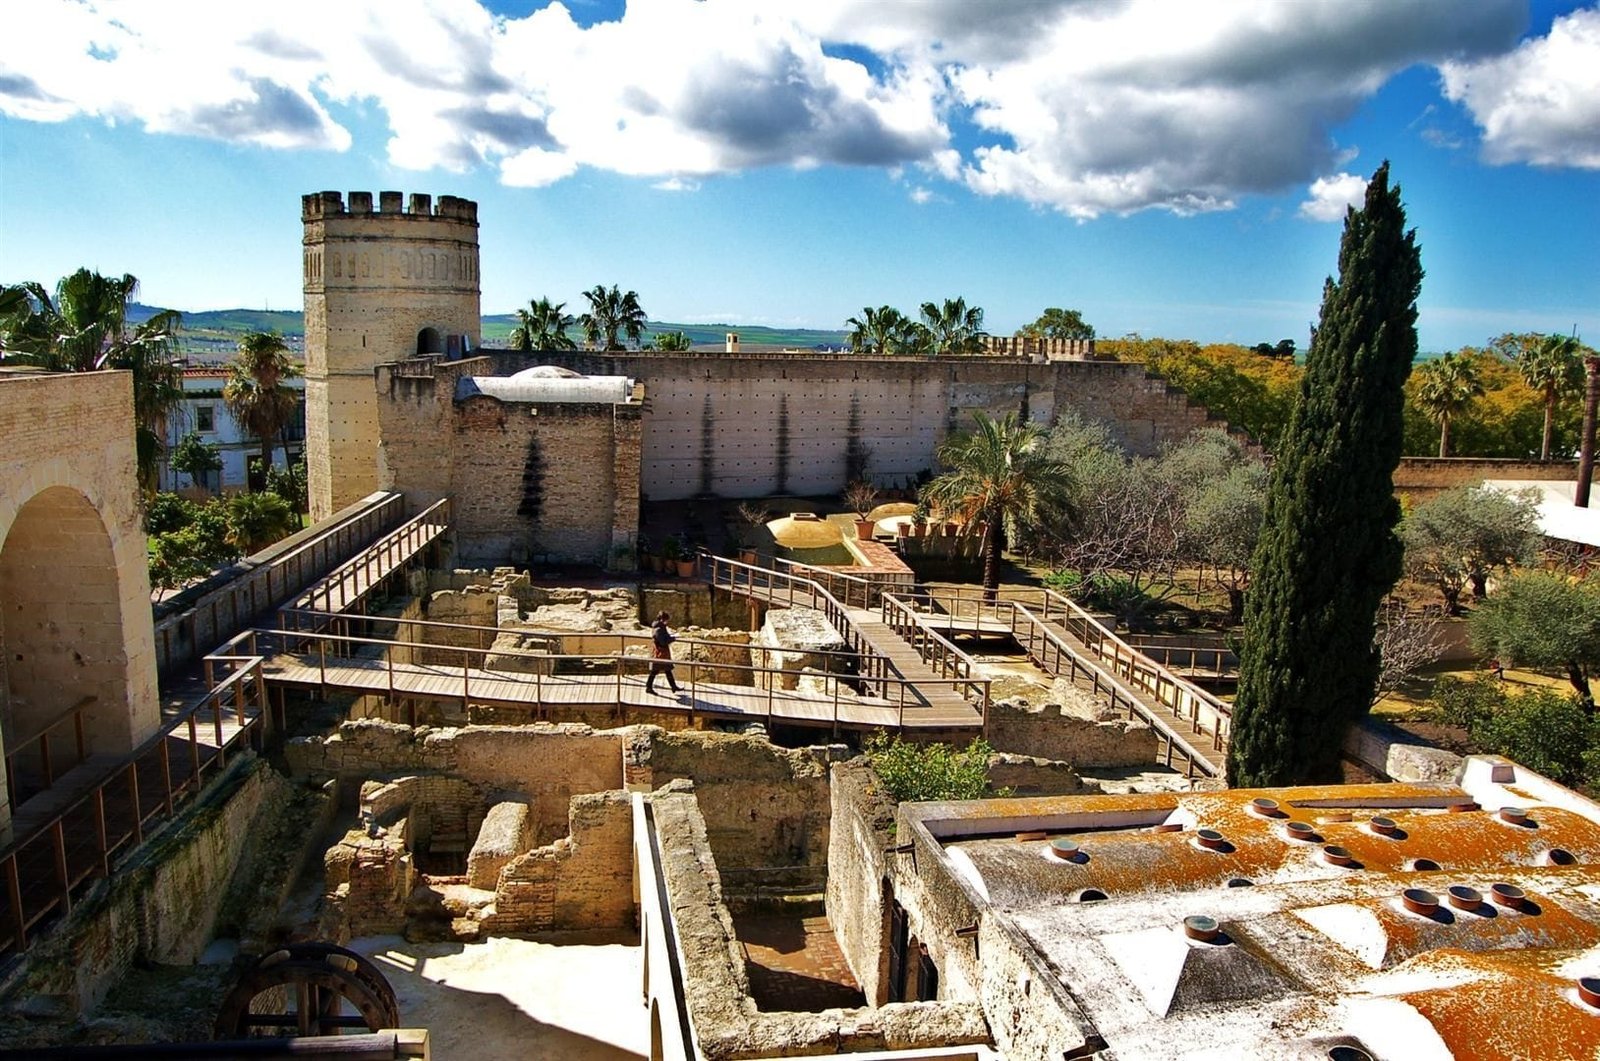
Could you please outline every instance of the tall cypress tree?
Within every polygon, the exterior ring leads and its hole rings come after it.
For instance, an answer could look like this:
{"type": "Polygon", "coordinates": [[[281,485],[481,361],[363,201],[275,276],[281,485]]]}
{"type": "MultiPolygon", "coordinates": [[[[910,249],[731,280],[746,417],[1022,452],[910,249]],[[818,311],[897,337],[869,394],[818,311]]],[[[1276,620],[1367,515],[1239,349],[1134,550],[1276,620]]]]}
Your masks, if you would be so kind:
{"type": "Polygon", "coordinates": [[[1236,787],[1338,781],[1340,749],[1346,730],[1369,709],[1380,665],[1372,642],[1377,608],[1400,574],[1402,548],[1394,531],[1401,513],[1391,485],[1402,447],[1402,389],[1417,350],[1415,303],[1423,274],[1414,230],[1408,233],[1398,187],[1390,189],[1387,160],[1368,184],[1364,207],[1348,211],[1339,254],[1339,279],[1326,281],[1320,317],[1293,412],[1276,456],[1248,602],[1227,774],[1236,787]]]}

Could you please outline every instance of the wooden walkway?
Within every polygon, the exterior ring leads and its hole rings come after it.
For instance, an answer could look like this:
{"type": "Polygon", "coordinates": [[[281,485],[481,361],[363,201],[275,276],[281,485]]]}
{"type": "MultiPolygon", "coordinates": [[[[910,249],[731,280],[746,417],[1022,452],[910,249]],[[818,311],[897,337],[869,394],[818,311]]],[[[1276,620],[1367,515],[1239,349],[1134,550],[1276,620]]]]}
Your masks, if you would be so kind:
{"type": "Polygon", "coordinates": [[[1131,667],[1117,667],[1118,658],[1103,656],[1079,636],[1076,622],[1045,619],[1026,607],[1012,606],[1017,639],[1033,662],[1051,676],[1067,678],[1079,689],[1094,697],[1106,697],[1113,705],[1150,725],[1161,736],[1165,764],[1183,766],[1188,774],[1219,778],[1225,775],[1227,716],[1215,717],[1192,698],[1193,687],[1148,660],[1149,668],[1155,668],[1155,688],[1169,693],[1164,696],[1152,691],[1147,680],[1152,676],[1148,668],[1141,675],[1137,662],[1131,667]]]}
{"type": "Polygon", "coordinates": [[[386,585],[390,578],[410,565],[428,549],[447,535],[451,528],[451,502],[446,498],[432,505],[338,567],[279,611],[286,613],[338,613],[363,610],[368,596],[386,585]]]}
{"type": "Polygon", "coordinates": [[[1016,641],[1034,664],[1051,677],[1066,677],[1090,695],[1147,724],[1161,737],[1161,760],[1195,775],[1221,777],[1225,771],[1227,737],[1231,722],[1230,708],[1218,698],[1124,642],[1080,606],[1052,590],[1009,590],[1005,598],[991,601],[978,589],[935,589],[910,592],[884,592],[880,609],[900,637],[915,642],[926,658],[949,658],[960,652],[943,636],[994,636],[1001,633],[1016,641]]]}
{"type": "Polygon", "coordinates": [[[897,615],[905,626],[907,609],[886,608],[881,600],[876,606],[867,606],[867,597],[848,606],[816,581],[719,557],[702,556],[700,573],[717,589],[774,605],[808,607],[821,612],[863,659],[863,672],[871,676],[883,675],[909,684],[933,717],[939,718],[941,728],[984,728],[986,721],[990,683],[976,674],[971,660],[939,634],[938,615],[929,615],[930,622],[921,626],[922,635],[910,640],[885,619],[897,615]]]}
{"type": "MultiPolygon", "coordinates": [[[[387,698],[527,708],[533,719],[550,717],[553,709],[595,709],[625,723],[628,710],[681,711],[692,719],[700,716],[841,729],[973,729],[982,722],[976,709],[954,694],[926,698],[926,691],[905,683],[888,684],[887,696],[860,695],[849,687],[855,684],[881,688],[887,683],[845,677],[827,679],[828,693],[705,682],[693,676],[699,669],[713,669],[715,665],[679,661],[680,694],[671,694],[664,677],[657,679],[655,693],[645,691],[644,658],[628,657],[613,674],[518,674],[479,667],[389,662],[383,659],[282,652],[267,656],[262,670],[269,685],[375,695],[387,698]]],[[[776,682],[783,673],[774,669],[766,673],[776,682]]]]}

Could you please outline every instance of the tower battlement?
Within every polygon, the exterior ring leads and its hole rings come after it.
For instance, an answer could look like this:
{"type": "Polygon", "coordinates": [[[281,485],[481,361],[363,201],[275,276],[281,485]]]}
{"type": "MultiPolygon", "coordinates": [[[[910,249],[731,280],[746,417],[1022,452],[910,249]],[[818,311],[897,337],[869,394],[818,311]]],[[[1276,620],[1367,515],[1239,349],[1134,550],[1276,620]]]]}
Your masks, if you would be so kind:
{"type": "Polygon", "coordinates": [[[373,192],[349,191],[347,200],[345,194],[337,191],[323,191],[302,196],[302,221],[307,222],[333,217],[377,215],[387,217],[421,219],[442,219],[477,224],[477,203],[457,196],[441,195],[435,204],[432,196],[424,193],[411,193],[408,201],[403,193],[396,191],[382,191],[377,194],[377,207],[375,211],[373,192]]]}

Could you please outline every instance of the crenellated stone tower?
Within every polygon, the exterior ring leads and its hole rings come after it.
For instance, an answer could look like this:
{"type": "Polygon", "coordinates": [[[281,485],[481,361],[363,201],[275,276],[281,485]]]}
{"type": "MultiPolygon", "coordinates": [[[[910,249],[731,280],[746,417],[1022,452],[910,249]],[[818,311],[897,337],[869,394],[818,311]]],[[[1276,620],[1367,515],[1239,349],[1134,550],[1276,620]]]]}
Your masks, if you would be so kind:
{"type": "Polygon", "coordinates": [[[479,346],[480,308],[477,203],[456,197],[412,194],[403,209],[401,192],[381,191],[375,211],[371,192],[323,192],[302,196],[308,472],[310,511],[315,521],[377,490],[379,438],[374,366],[422,353],[458,359],[479,346]]]}

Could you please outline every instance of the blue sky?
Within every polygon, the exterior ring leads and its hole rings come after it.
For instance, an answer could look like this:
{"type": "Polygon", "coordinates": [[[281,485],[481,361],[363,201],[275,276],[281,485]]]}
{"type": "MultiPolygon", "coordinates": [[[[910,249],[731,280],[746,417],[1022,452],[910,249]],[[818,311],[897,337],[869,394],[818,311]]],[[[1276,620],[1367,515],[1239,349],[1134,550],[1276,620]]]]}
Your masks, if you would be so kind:
{"type": "Polygon", "coordinates": [[[322,189],[451,193],[480,202],[484,311],[502,313],[539,295],[572,302],[597,282],[635,289],[653,319],[835,328],[866,304],[903,308],[959,294],[986,309],[989,331],[1008,334],[1049,306],[1078,307],[1105,337],[1127,333],[1248,342],[1304,339],[1335,258],[1343,204],[1387,157],[1424,246],[1421,342],[1426,351],[1480,343],[1505,330],[1568,331],[1600,339],[1600,9],[1594,4],[1485,0],[1396,4],[1345,0],[971,4],[955,0],[645,0],[560,4],[422,0],[208,4],[35,0],[13,16],[0,46],[0,282],[55,279],[82,265],[141,277],[144,301],[183,308],[299,307],[299,195],[322,189]]]}

